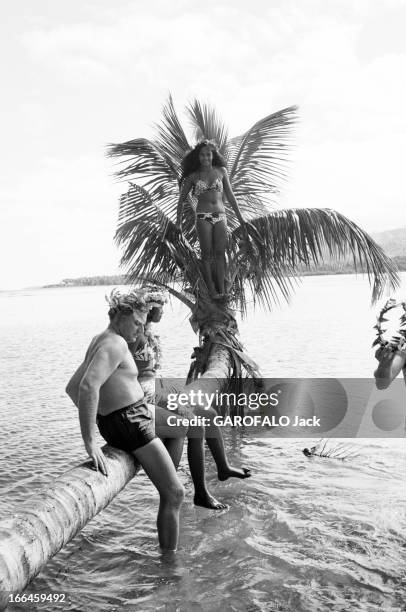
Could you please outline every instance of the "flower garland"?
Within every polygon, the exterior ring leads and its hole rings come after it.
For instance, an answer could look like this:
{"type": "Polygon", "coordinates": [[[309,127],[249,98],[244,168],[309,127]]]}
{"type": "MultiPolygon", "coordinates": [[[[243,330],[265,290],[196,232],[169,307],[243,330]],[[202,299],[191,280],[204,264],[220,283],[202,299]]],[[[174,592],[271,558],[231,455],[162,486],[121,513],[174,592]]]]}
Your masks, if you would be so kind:
{"type": "MultiPolygon", "coordinates": [[[[168,301],[167,292],[160,289],[152,285],[143,285],[140,289],[143,294],[144,299],[149,309],[156,307],[163,308],[168,301]]],[[[162,352],[161,344],[159,335],[154,333],[152,330],[151,322],[148,322],[145,327],[144,332],[148,347],[152,352],[155,361],[154,366],[155,370],[160,369],[161,368],[162,352]]]]}
{"type": "Polygon", "coordinates": [[[379,346],[388,348],[393,351],[400,350],[406,351],[406,302],[399,302],[397,303],[395,299],[390,298],[379,312],[376,325],[374,327],[377,331],[377,336],[371,347],[379,346]],[[400,317],[400,325],[398,330],[392,337],[390,341],[385,341],[383,335],[387,330],[382,328],[382,323],[389,321],[384,315],[389,311],[400,306],[403,308],[403,313],[400,317]]]}
{"type": "Polygon", "coordinates": [[[147,323],[145,327],[144,333],[145,339],[146,337],[146,342],[154,357],[154,362],[155,360],[154,366],[156,370],[161,368],[162,355],[162,351],[160,339],[159,335],[154,333],[151,328],[151,323],[147,323]]]}

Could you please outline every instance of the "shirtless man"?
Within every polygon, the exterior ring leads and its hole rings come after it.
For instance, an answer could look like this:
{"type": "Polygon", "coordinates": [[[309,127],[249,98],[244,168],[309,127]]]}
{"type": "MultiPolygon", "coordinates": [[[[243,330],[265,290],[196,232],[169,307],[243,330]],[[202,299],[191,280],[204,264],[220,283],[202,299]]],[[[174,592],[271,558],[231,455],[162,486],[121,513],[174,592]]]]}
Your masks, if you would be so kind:
{"type": "Polygon", "coordinates": [[[111,296],[109,313],[110,323],[106,330],[92,339],[83,362],[73,375],[66,388],[67,393],[78,408],[81,431],[86,450],[96,469],[108,477],[108,468],[106,459],[96,440],[96,422],[101,434],[108,444],[133,454],[158,490],[160,499],[157,523],[159,543],[162,550],[176,550],[179,527],[179,511],[185,492],[178,479],[174,465],[161,440],[156,437],[151,413],[144,400],[144,393],[137,379],[138,371],[127,344],[134,342],[144,326],[148,308],[140,295],[134,292],[123,295],[116,292],[111,296]]]}

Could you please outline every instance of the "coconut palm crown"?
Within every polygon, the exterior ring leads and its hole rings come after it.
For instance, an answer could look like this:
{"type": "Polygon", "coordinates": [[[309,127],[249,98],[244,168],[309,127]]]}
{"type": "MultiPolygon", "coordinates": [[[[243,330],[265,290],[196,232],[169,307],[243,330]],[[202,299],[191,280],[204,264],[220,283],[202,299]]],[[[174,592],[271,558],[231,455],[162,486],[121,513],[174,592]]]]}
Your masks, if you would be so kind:
{"type": "Polygon", "coordinates": [[[233,314],[229,307],[214,304],[208,297],[201,272],[198,241],[195,229],[195,200],[190,194],[183,212],[183,237],[173,232],[181,177],[181,160],[201,139],[213,140],[226,161],[231,184],[248,231],[243,232],[230,205],[225,202],[230,235],[227,257],[228,280],[234,306],[244,314],[249,299],[269,307],[282,296],[288,299],[294,289],[295,278],[304,267],[321,262],[325,256],[334,261],[350,257],[358,270],[366,272],[372,287],[372,302],[382,295],[385,284],[395,288],[399,282],[395,265],[365,231],[341,214],[331,209],[305,208],[277,209],[276,201],[280,188],[287,177],[288,154],[292,143],[291,131],[297,117],[297,108],[292,106],[266,116],[240,136],[229,138],[227,129],[213,108],[196,100],[185,109],[192,127],[193,138],[189,140],[176,112],[171,95],[163,110],[163,119],[157,127],[155,140],[140,138],[108,146],[108,155],[120,158],[121,169],[116,172],[117,178],[129,181],[128,191],[120,198],[119,217],[115,240],[123,250],[121,262],[133,282],[143,279],[165,287],[190,307],[193,313],[192,324],[196,330],[213,329],[221,334],[228,327],[230,338],[236,328],[233,314]]]}

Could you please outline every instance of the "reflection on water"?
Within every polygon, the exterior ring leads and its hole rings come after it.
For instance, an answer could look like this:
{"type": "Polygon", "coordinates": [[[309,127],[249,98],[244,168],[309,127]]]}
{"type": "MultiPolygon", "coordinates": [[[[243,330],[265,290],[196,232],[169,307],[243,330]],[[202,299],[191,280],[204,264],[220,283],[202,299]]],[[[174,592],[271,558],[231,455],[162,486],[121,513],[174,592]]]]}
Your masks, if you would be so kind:
{"type": "MultiPolygon", "coordinates": [[[[243,431],[227,430],[226,443],[233,462],[252,467],[253,477],[245,481],[218,483],[211,456],[207,460],[209,489],[230,506],[230,511],[218,512],[193,507],[191,482],[184,456],[179,473],[188,493],[181,514],[181,539],[175,562],[169,563],[160,557],[156,543],[155,521],[158,496],[145,475],[141,474],[61,552],[48,565],[29,587],[27,593],[66,592],[68,603],[57,609],[106,611],[283,610],[291,611],[402,610],[406,594],[404,579],[404,542],[406,489],[403,485],[406,463],[404,440],[355,440],[360,455],[348,462],[305,457],[301,451],[311,440],[252,439],[243,431]]],[[[0,391],[3,418],[0,452],[0,516],[6,516],[21,501],[53,477],[84,458],[76,412],[64,394],[64,384],[82,356],[89,340],[106,322],[103,287],[0,293],[3,316],[0,320],[2,385],[0,391]]],[[[267,376],[370,376],[374,366],[371,346],[375,311],[370,309],[367,282],[353,277],[307,277],[290,304],[269,315],[259,312],[240,325],[242,339],[267,376]]],[[[164,351],[163,373],[178,377],[187,371],[191,349],[196,341],[188,323],[185,309],[169,308],[160,328],[164,351]]],[[[31,604],[29,610],[55,610],[55,605],[31,604]]]]}

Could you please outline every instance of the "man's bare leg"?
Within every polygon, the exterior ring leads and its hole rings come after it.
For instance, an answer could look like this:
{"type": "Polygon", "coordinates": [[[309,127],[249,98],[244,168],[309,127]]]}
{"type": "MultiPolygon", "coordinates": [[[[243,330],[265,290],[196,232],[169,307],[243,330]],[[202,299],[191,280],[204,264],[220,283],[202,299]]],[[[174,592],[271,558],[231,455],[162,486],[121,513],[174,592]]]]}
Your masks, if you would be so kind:
{"type": "Polygon", "coordinates": [[[167,418],[174,413],[156,405],[155,410],[155,424],[156,434],[161,438],[171,457],[176,469],[180,461],[183,449],[184,437],[188,434],[188,460],[190,472],[195,489],[194,500],[195,505],[201,506],[212,509],[225,509],[227,506],[212,496],[208,491],[205,479],[204,440],[204,428],[196,426],[189,428],[189,434],[187,427],[167,425],[167,418]],[[177,439],[169,436],[179,436],[177,439]]]}
{"type": "Polygon", "coordinates": [[[178,540],[179,528],[179,512],[184,496],[184,489],[177,476],[174,465],[161,440],[156,438],[146,445],[132,453],[140,463],[148,476],[157,489],[160,495],[160,501],[157,521],[158,535],[160,547],[163,551],[172,550],[176,550],[178,540]]]}

